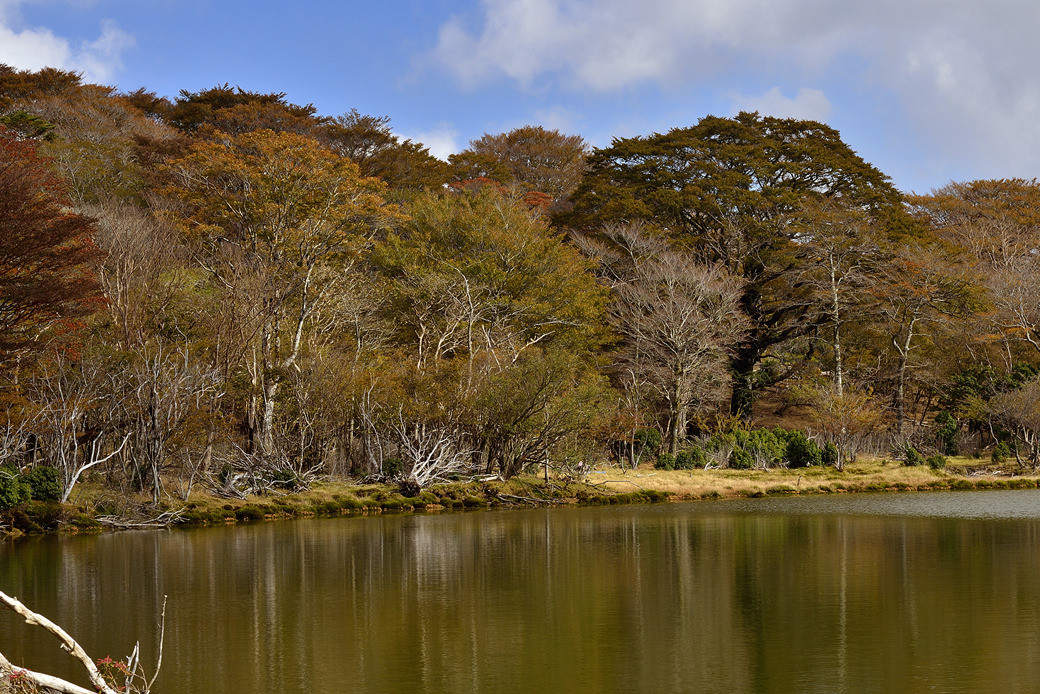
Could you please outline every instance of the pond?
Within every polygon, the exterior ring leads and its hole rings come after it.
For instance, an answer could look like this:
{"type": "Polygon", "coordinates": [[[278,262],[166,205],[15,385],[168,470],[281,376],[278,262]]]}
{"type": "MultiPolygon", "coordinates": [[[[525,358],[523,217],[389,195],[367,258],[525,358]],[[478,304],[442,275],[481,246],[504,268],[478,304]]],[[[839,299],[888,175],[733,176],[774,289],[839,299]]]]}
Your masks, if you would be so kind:
{"type": "MultiPolygon", "coordinates": [[[[208,693],[687,692],[826,693],[839,692],[1033,692],[1040,684],[1040,490],[800,497],[635,506],[317,519],[191,530],[32,538],[0,544],[0,588],[64,626],[94,656],[126,657],[139,639],[147,665],[154,662],[163,597],[168,595],[164,661],[156,691],[183,694],[208,693]]],[[[0,651],[21,665],[87,683],[53,637],[0,610],[0,651]]]]}

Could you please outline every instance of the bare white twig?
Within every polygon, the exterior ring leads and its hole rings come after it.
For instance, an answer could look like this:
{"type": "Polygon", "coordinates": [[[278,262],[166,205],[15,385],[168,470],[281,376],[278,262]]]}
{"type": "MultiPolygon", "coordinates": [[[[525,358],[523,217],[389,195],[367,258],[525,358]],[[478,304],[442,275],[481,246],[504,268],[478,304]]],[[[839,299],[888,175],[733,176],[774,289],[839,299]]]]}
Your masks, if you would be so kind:
{"type": "MultiPolygon", "coordinates": [[[[24,618],[27,624],[39,626],[56,636],[61,642],[61,648],[80,661],[86,670],[89,678],[96,691],[102,694],[118,694],[104,679],[95,664],[78,643],[66,632],[62,628],[45,617],[30,610],[23,604],[15,598],[11,597],[0,591],[0,600],[6,608],[12,610],[24,618]]],[[[66,687],[60,691],[82,692],[87,691],[61,680],[57,681],[66,687]],[[74,690],[67,687],[76,687],[74,690]]],[[[5,658],[3,663],[10,665],[5,658]]]]}

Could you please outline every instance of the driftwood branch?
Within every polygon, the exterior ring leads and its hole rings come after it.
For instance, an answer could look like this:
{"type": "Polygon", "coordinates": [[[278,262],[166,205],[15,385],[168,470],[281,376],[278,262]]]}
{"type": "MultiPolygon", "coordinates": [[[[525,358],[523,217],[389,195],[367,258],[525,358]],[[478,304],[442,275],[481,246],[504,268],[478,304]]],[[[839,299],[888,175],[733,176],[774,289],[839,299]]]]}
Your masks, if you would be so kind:
{"type": "MultiPolygon", "coordinates": [[[[27,624],[40,626],[58,638],[61,643],[61,648],[80,661],[86,670],[89,678],[96,691],[102,694],[118,694],[104,679],[95,664],[78,643],[59,626],[45,617],[30,610],[18,600],[0,591],[0,601],[6,609],[12,610],[24,618],[27,624]]],[[[29,671],[24,671],[28,677],[40,686],[47,687],[62,692],[70,692],[74,694],[81,694],[89,691],[66,681],[29,671]],[[46,682],[38,678],[43,678],[46,682]]],[[[7,659],[3,658],[0,666],[13,670],[7,659]]]]}
{"type": "Polygon", "coordinates": [[[32,682],[36,687],[64,694],[95,694],[97,693],[56,677],[12,665],[0,652],[0,676],[9,673],[11,678],[23,677],[32,682]]]}
{"type": "Polygon", "coordinates": [[[183,513],[183,509],[176,509],[174,510],[166,511],[153,518],[142,520],[132,520],[117,516],[108,515],[94,517],[97,522],[108,527],[120,529],[167,528],[171,525],[177,523],[180,517],[183,513]]]}
{"type": "Polygon", "coordinates": [[[499,500],[517,502],[532,505],[558,505],[566,503],[559,499],[544,499],[532,497],[507,494],[498,492],[496,496],[499,500]]]}

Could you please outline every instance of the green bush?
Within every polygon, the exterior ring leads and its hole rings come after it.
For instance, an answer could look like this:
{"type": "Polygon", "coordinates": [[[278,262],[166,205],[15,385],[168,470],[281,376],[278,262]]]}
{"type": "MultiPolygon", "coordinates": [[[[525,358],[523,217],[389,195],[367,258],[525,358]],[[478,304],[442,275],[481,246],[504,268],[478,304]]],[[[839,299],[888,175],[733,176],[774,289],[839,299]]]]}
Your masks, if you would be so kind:
{"type": "Polygon", "coordinates": [[[791,468],[819,466],[823,464],[823,455],[818,445],[810,439],[801,431],[791,431],[787,438],[785,456],[791,468]]]}
{"type": "Polygon", "coordinates": [[[298,491],[306,486],[304,482],[296,472],[290,469],[282,469],[274,472],[271,477],[271,481],[276,488],[285,489],[291,491],[298,491]]]}
{"type": "Polygon", "coordinates": [[[674,469],[687,470],[697,468],[703,468],[707,462],[707,455],[701,446],[695,446],[691,448],[680,452],[675,456],[674,465],[674,469]]]}
{"type": "Polygon", "coordinates": [[[8,467],[0,467],[0,510],[6,510],[27,501],[31,498],[31,488],[18,473],[15,469],[8,467]]]}
{"type": "Polygon", "coordinates": [[[1007,461],[1011,457],[1012,453],[1010,446],[1004,441],[1000,441],[992,452],[991,457],[992,463],[1001,464],[1007,461]]]}
{"type": "Polygon", "coordinates": [[[786,445],[786,431],[778,437],[774,431],[766,429],[747,430],[739,429],[734,432],[737,446],[741,449],[751,458],[752,464],[748,467],[754,467],[756,463],[768,467],[779,464],[784,461],[786,445]]]}
{"type": "Polygon", "coordinates": [[[676,461],[675,456],[669,453],[661,453],[658,457],[655,463],[655,468],[665,470],[674,470],[676,461]]]}
{"type": "Polygon", "coordinates": [[[260,521],[264,520],[265,516],[264,512],[259,508],[255,506],[245,506],[237,509],[235,512],[236,519],[240,521],[260,521]]]}
{"type": "Polygon", "coordinates": [[[750,469],[754,467],[755,461],[751,454],[742,448],[738,447],[733,449],[728,461],[729,468],[740,469],[750,469]]]}
{"type": "Polygon", "coordinates": [[[946,456],[938,454],[927,457],[926,461],[929,467],[934,470],[942,470],[947,466],[948,460],[946,456]]]}
{"type": "Polygon", "coordinates": [[[917,450],[913,445],[907,443],[904,450],[904,466],[920,466],[926,464],[926,460],[917,450]]]}
{"type": "Polygon", "coordinates": [[[54,500],[44,501],[33,500],[24,505],[25,512],[37,524],[45,529],[53,529],[58,527],[67,514],[61,504],[54,500]]]}
{"type": "Polygon", "coordinates": [[[638,429],[634,435],[634,443],[636,450],[636,454],[640,456],[644,454],[655,455],[658,453],[662,440],[662,436],[659,430],[652,428],[638,429]]]}
{"type": "Polygon", "coordinates": [[[821,451],[821,458],[822,464],[826,466],[837,467],[840,461],[840,453],[834,443],[829,440],[821,451]]]}
{"type": "Polygon", "coordinates": [[[40,501],[58,501],[61,497],[61,484],[58,470],[52,467],[40,466],[32,469],[23,476],[31,489],[32,499],[40,501]]]}
{"type": "Polygon", "coordinates": [[[942,452],[947,455],[956,455],[959,453],[956,437],[959,427],[957,420],[947,411],[942,411],[935,418],[935,422],[937,426],[936,435],[942,452]]]}
{"type": "Polygon", "coordinates": [[[404,470],[402,459],[395,457],[394,457],[384,459],[382,466],[382,474],[386,477],[393,477],[402,475],[404,470]]]}

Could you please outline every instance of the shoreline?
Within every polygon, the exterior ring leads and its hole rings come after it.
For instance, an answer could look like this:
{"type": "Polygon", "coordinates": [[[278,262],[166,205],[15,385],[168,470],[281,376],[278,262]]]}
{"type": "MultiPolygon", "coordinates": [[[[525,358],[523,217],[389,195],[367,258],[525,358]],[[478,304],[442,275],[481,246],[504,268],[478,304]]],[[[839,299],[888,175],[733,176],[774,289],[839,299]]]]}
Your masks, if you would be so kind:
{"type": "Polygon", "coordinates": [[[908,492],[1004,489],[1035,489],[1040,487],[1040,474],[1004,466],[985,465],[967,458],[945,470],[906,466],[894,461],[870,460],[848,465],[844,471],[828,468],[734,470],[730,469],[658,470],[645,466],[635,470],[594,469],[582,482],[550,477],[548,486],[541,475],[521,475],[508,480],[462,481],[428,488],[415,497],[405,497],[389,484],[359,484],[349,481],[322,481],[303,491],[242,499],[226,499],[199,490],[186,501],[171,499],[155,508],[143,500],[121,500],[122,510],[103,488],[85,483],[73,503],[30,502],[0,514],[0,538],[59,533],[100,532],[129,529],[194,527],[292,519],[392,513],[438,513],[494,508],[517,508],[547,506],[593,506],[781,496],[877,492],[908,492]]]}

